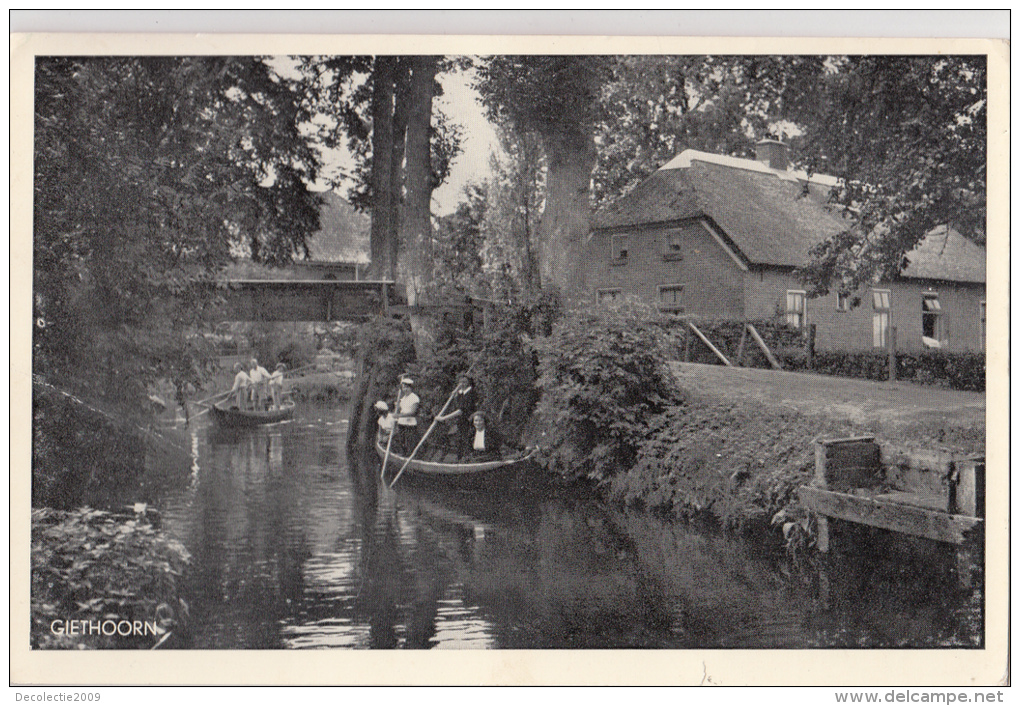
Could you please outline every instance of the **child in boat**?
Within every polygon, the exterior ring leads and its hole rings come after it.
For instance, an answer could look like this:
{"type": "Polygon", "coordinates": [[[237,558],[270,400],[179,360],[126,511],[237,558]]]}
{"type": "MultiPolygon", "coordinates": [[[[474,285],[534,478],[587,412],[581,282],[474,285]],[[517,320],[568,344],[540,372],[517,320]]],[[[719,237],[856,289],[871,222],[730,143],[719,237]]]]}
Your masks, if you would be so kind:
{"type": "Polygon", "coordinates": [[[287,366],[283,363],[278,363],[274,371],[269,378],[269,388],[273,406],[274,409],[280,409],[282,403],[283,393],[283,388],[284,372],[287,366]]]}

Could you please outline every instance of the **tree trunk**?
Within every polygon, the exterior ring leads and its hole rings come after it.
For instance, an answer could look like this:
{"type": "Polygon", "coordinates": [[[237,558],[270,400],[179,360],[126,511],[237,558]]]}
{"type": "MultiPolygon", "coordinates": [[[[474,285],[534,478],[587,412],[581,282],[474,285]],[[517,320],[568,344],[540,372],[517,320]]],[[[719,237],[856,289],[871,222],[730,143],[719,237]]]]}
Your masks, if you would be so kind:
{"type": "MultiPolygon", "coordinates": [[[[405,160],[404,202],[399,227],[400,243],[398,279],[405,283],[409,305],[413,307],[425,303],[428,297],[426,288],[432,279],[432,241],[431,198],[434,187],[431,160],[431,121],[435,79],[439,62],[435,56],[423,56],[410,59],[410,86],[405,94],[407,102],[407,125],[404,156],[405,160]]],[[[432,349],[434,336],[421,315],[411,313],[411,326],[419,359],[427,358],[432,349]]]]}
{"type": "Polygon", "coordinates": [[[543,135],[543,143],[548,161],[546,202],[539,228],[541,253],[540,262],[543,285],[556,287],[567,301],[578,299],[582,293],[584,282],[584,270],[580,255],[582,246],[589,229],[590,194],[590,181],[597,157],[592,135],[579,136],[543,135]]]}
{"type": "Polygon", "coordinates": [[[392,189],[394,164],[392,160],[394,137],[394,87],[397,57],[376,57],[372,78],[373,84],[372,109],[372,150],[373,154],[371,179],[372,189],[372,212],[370,238],[370,256],[369,277],[375,279],[394,279],[396,262],[393,246],[397,237],[396,220],[399,195],[392,189]]]}

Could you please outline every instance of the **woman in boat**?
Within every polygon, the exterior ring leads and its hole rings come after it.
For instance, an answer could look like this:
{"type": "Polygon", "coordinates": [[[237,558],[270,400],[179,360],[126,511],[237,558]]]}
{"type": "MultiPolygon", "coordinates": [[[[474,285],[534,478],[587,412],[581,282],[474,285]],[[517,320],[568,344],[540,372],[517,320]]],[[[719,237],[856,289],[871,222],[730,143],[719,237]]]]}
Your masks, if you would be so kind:
{"type": "Polygon", "coordinates": [[[473,431],[469,459],[473,461],[489,461],[499,459],[504,444],[502,435],[494,428],[488,425],[485,415],[480,411],[474,413],[471,418],[473,426],[473,431]]]}
{"type": "Polygon", "coordinates": [[[466,458],[470,450],[474,432],[472,418],[477,409],[477,393],[474,387],[472,378],[466,374],[461,374],[458,379],[458,384],[449,406],[450,411],[443,415],[438,415],[434,418],[439,422],[450,422],[447,447],[455,452],[461,458],[466,458]]]}
{"type": "Polygon", "coordinates": [[[400,378],[401,385],[398,401],[394,408],[395,412],[394,417],[396,423],[395,427],[394,446],[398,452],[405,455],[411,453],[417,443],[417,413],[420,402],[420,398],[414,393],[413,388],[414,383],[413,379],[405,375],[400,378]]]}
{"type": "Polygon", "coordinates": [[[242,363],[238,362],[234,365],[235,376],[233,386],[231,390],[231,395],[236,401],[237,408],[240,410],[246,410],[248,406],[251,382],[250,378],[243,368],[242,363]]]}

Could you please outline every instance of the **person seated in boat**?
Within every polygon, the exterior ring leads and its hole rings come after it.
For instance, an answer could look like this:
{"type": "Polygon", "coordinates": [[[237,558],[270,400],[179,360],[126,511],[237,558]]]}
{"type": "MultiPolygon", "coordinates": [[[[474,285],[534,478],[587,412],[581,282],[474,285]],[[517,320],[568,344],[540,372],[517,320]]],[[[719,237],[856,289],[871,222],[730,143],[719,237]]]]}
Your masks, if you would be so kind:
{"type": "Polygon", "coordinates": [[[242,410],[246,410],[249,404],[251,380],[241,363],[237,362],[234,366],[235,377],[234,378],[233,386],[230,392],[230,397],[234,399],[238,409],[242,410]]]}
{"type": "Polygon", "coordinates": [[[250,361],[248,375],[251,381],[251,387],[252,403],[253,409],[260,411],[264,410],[265,401],[267,397],[269,376],[268,371],[260,365],[257,359],[254,356],[250,361]]]}
{"type": "Polygon", "coordinates": [[[466,460],[471,461],[489,461],[499,459],[504,446],[503,438],[499,431],[488,424],[485,414],[479,411],[474,413],[471,418],[473,429],[470,451],[466,460]]]}
{"type": "Polygon", "coordinates": [[[273,407],[275,409],[280,409],[283,399],[283,390],[284,372],[287,366],[283,363],[278,363],[274,371],[269,377],[268,384],[273,407]]]}
{"type": "Polygon", "coordinates": [[[447,409],[447,413],[435,416],[436,421],[450,424],[447,437],[446,448],[455,453],[461,458],[466,458],[470,450],[474,432],[472,417],[477,409],[477,394],[472,378],[466,374],[461,374],[458,379],[458,383],[447,409]]]}
{"type": "Polygon", "coordinates": [[[417,416],[420,399],[413,390],[414,380],[406,375],[400,378],[400,391],[394,414],[396,433],[394,439],[394,448],[402,455],[410,454],[414,449],[418,441],[417,416]]]}
{"type": "Polygon", "coordinates": [[[386,444],[395,426],[394,414],[390,411],[389,406],[386,402],[380,400],[375,403],[374,408],[378,414],[377,423],[380,429],[380,439],[386,444]]]}

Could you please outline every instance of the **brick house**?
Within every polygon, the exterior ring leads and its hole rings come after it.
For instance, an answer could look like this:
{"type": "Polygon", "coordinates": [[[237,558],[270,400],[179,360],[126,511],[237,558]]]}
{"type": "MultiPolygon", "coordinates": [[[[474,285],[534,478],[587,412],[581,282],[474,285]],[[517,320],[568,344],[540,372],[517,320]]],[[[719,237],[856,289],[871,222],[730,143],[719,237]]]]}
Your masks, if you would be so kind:
{"type": "Polygon", "coordinates": [[[985,331],[985,249],[946,228],[935,229],[907,258],[909,263],[895,280],[843,297],[834,293],[810,300],[793,271],[808,262],[810,247],[845,228],[845,220],[825,205],[835,178],[789,171],[785,144],[765,139],[758,146],[758,160],[739,159],[688,150],[673,159],[630,192],[595,214],[584,254],[589,265],[584,296],[595,303],[632,294],[665,310],[699,317],[744,320],[783,319],[801,330],[814,323],[818,351],[864,351],[886,347],[890,327],[896,327],[896,349],[913,352],[936,347],[952,352],[983,351],[985,331]]]}

